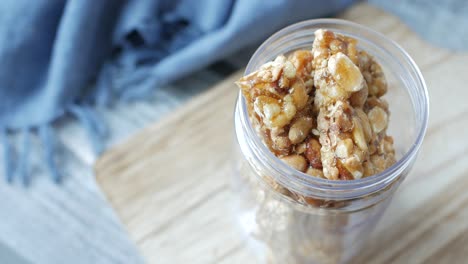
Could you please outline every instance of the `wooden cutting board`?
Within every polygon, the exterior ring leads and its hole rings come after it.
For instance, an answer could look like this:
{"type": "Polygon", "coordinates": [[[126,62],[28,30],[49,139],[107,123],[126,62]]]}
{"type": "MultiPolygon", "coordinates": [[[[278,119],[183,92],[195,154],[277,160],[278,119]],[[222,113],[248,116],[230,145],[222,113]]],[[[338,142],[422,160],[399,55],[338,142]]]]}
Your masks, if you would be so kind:
{"type": "MultiPolygon", "coordinates": [[[[125,142],[111,149],[100,158],[95,166],[97,180],[144,256],[149,263],[254,263],[252,256],[244,247],[231,219],[229,204],[231,196],[228,185],[230,172],[231,148],[233,144],[233,110],[237,89],[232,82],[240,77],[240,71],[190,102],[163,120],[145,129],[125,142]]],[[[431,99],[431,111],[430,126],[419,158],[412,172],[400,188],[365,250],[354,263],[466,263],[468,254],[468,178],[468,106],[465,101],[468,96],[468,54],[455,54],[429,45],[416,36],[396,18],[366,4],[361,4],[344,13],[341,17],[366,25],[383,33],[400,43],[410,54],[421,68],[427,82],[431,99]]]]}

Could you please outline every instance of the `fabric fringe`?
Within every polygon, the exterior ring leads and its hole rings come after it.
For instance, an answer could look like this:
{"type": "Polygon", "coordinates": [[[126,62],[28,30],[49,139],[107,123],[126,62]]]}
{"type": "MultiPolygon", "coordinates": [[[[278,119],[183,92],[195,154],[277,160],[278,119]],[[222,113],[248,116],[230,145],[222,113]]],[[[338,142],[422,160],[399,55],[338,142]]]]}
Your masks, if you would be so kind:
{"type": "Polygon", "coordinates": [[[108,132],[107,126],[103,123],[101,118],[98,116],[97,112],[90,107],[85,105],[79,105],[75,104],[75,105],[70,106],[69,110],[80,122],[83,126],[87,132],[89,138],[92,144],[93,149],[96,154],[100,154],[103,150],[104,146],[103,142],[105,137],[107,136],[108,132]]]}
{"type": "Polygon", "coordinates": [[[54,156],[56,148],[55,134],[50,124],[46,124],[39,127],[39,136],[42,144],[44,159],[47,168],[52,178],[56,183],[60,183],[61,179],[61,176],[57,168],[54,156]]]}
{"type": "Polygon", "coordinates": [[[30,183],[29,166],[30,142],[30,130],[27,128],[23,128],[21,131],[20,137],[20,141],[21,147],[19,154],[18,169],[17,167],[18,174],[24,186],[26,186],[30,183]]]}
{"type": "Polygon", "coordinates": [[[12,156],[13,154],[12,145],[8,136],[8,133],[6,129],[1,129],[0,131],[1,135],[1,139],[3,146],[4,172],[5,180],[9,183],[11,183],[13,179],[13,161],[12,156]]]}
{"type": "MultiPolygon", "coordinates": [[[[24,186],[29,186],[31,179],[30,168],[31,138],[36,132],[42,149],[43,163],[49,173],[52,179],[56,183],[60,183],[62,179],[62,175],[59,171],[56,160],[57,142],[55,133],[51,123],[47,123],[37,127],[22,128],[18,132],[19,137],[18,142],[14,142],[6,128],[0,128],[0,141],[3,146],[3,159],[5,180],[9,183],[13,182],[15,177],[19,178],[24,186]],[[16,153],[19,156],[15,158],[16,153]]],[[[94,151],[97,154],[101,153],[104,147],[104,139],[108,136],[109,131],[107,126],[97,112],[90,106],[83,104],[74,104],[68,108],[70,113],[77,118],[85,129],[90,140],[94,151]]]]}
{"type": "Polygon", "coordinates": [[[114,96],[113,85],[112,78],[111,80],[112,73],[114,69],[112,65],[110,63],[106,63],[102,68],[97,81],[95,86],[100,88],[96,89],[96,91],[94,97],[94,102],[95,100],[97,106],[100,106],[109,107],[114,96]]]}

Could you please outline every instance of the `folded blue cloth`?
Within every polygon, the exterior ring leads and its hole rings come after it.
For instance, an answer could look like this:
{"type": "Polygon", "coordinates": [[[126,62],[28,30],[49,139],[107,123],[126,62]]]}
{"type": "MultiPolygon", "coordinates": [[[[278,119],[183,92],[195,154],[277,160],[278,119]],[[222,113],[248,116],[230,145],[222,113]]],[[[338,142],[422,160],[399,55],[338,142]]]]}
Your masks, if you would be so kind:
{"type": "Polygon", "coordinates": [[[114,99],[124,100],[141,98],[157,87],[203,67],[231,53],[248,44],[262,39],[285,25],[301,20],[329,15],[347,6],[352,0],[295,0],[272,0],[268,1],[242,0],[136,0],[132,1],[114,0],[1,0],[0,6],[0,130],[4,146],[6,177],[10,182],[16,174],[26,183],[28,179],[27,171],[30,133],[37,133],[44,143],[45,161],[56,181],[60,179],[53,156],[54,151],[52,122],[59,117],[70,114],[78,118],[89,131],[96,150],[100,151],[106,130],[92,109],[93,105],[105,105],[114,99]],[[17,160],[12,158],[12,146],[8,136],[12,132],[22,132],[22,144],[19,149],[20,156],[17,160]]]}

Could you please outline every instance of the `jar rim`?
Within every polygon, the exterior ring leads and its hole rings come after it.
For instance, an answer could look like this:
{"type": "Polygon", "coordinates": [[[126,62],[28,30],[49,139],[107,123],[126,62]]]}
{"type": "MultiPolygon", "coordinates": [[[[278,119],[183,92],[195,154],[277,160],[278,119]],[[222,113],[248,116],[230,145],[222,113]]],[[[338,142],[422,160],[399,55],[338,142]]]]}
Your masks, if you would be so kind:
{"type": "Polygon", "coordinates": [[[243,130],[247,133],[247,137],[252,139],[248,146],[255,149],[256,155],[263,157],[261,161],[263,165],[277,176],[276,180],[290,190],[310,196],[318,196],[331,199],[349,199],[366,195],[377,191],[384,188],[398,178],[412,163],[415,159],[422,144],[427,129],[429,117],[429,98],[426,85],[420,70],[414,61],[404,49],[397,43],[378,32],[356,23],[340,19],[312,19],[293,24],[280,30],[263,42],[250,59],[245,71],[245,75],[253,71],[254,62],[271,43],[282,37],[287,33],[309,26],[325,24],[343,26],[354,29],[372,36],[384,41],[391,46],[404,57],[408,65],[415,72],[417,79],[418,93],[422,98],[422,118],[419,130],[414,141],[411,146],[401,158],[391,166],[385,170],[372,176],[353,180],[332,180],[313,177],[305,173],[296,170],[289,166],[274,155],[262,141],[251,124],[246,105],[245,99],[241,92],[239,93],[238,104],[238,109],[242,122],[243,130]]]}

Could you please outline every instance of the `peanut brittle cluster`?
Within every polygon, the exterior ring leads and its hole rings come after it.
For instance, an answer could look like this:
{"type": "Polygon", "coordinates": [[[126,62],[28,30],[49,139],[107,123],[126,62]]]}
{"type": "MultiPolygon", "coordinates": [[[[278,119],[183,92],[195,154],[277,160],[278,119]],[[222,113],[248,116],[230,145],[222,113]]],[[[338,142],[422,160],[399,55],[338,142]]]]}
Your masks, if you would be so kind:
{"type": "Polygon", "coordinates": [[[392,137],[386,135],[389,118],[388,102],[381,98],[387,91],[387,84],[381,67],[368,53],[357,49],[357,40],[325,30],[316,30],[312,50],[298,50],[287,56],[278,56],[274,61],[264,64],[259,70],[241,78],[237,83],[246,100],[251,121],[253,125],[271,151],[282,160],[294,168],[310,175],[335,180],[350,180],[370,176],[385,170],[395,162],[395,154],[392,137]]]}

